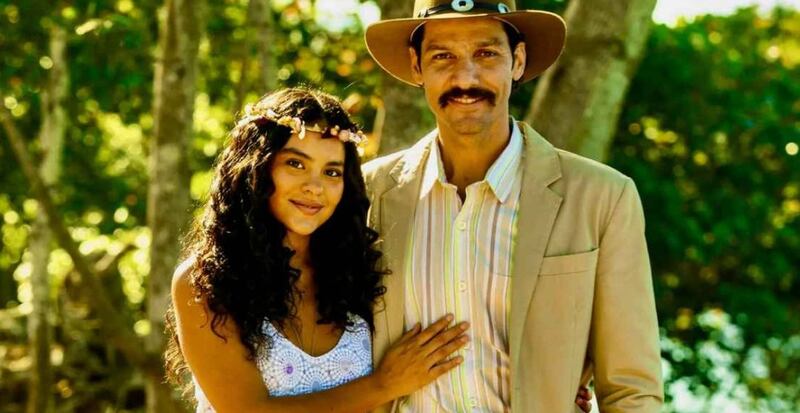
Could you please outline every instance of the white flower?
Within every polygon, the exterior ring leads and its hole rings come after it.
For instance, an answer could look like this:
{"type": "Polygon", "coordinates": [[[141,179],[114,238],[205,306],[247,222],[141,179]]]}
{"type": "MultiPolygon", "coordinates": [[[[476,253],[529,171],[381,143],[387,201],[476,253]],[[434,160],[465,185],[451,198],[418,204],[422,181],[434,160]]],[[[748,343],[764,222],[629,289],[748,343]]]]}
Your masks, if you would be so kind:
{"type": "Polygon", "coordinates": [[[307,131],[312,131],[336,137],[343,142],[351,142],[359,146],[366,141],[366,135],[360,130],[354,132],[348,129],[342,129],[339,125],[335,125],[328,128],[321,128],[318,124],[310,125],[306,125],[300,117],[285,116],[281,116],[271,109],[267,110],[265,115],[251,113],[253,107],[249,106],[246,109],[247,115],[240,120],[236,127],[242,127],[251,122],[261,119],[267,119],[279,125],[292,129],[293,133],[297,134],[299,139],[304,139],[307,131]]]}

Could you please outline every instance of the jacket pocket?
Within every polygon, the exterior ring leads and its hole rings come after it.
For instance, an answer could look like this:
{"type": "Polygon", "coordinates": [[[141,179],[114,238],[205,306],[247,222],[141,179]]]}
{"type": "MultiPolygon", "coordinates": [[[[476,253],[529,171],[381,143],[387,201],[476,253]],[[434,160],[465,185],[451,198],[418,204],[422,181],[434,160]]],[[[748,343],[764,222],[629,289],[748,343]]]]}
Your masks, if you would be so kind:
{"type": "Polygon", "coordinates": [[[596,267],[599,253],[599,248],[594,250],[582,253],[545,257],[544,256],[539,274],[542,276],[550,276],[577,273],[588,271],[594,272],[596,267]]]}

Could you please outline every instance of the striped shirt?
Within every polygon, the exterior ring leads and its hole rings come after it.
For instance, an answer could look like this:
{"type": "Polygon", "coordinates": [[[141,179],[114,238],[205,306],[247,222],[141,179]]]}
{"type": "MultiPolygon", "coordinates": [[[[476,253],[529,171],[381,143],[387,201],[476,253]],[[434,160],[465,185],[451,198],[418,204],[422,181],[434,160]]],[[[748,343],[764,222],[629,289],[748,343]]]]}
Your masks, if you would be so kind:
{"type": "Polygon", "coordinates": [[[448,313],[453,313],[457,321],[468,321],[472,324],[468,334],[472,340],[462,352],[464,363],[409,397],[400,408],[401,412],[506,412],[510,410],[510,395],[509,320],[512,253],[522,175],[521,161],[523,141],[521,132],[514,121],[509,143],[487,172],[484,180],[468,185],[463,205],[455,186],[447,182],[438,145],[434,142],[424,170],[410,243],[405,278],[406,285],[405,322],[407,330],[419,321],[425,327],[448,313]]]}

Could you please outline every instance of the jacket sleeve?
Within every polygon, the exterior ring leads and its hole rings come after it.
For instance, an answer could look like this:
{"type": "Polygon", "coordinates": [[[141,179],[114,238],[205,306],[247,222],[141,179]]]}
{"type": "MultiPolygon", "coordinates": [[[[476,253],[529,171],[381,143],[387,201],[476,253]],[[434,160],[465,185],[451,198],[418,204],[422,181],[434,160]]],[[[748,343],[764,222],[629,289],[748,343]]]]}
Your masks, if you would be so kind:
{"type": "Polygon", "coordinates": [[[639,196],[634,183],[627,177],[625,184],[601,236],[589,349],[594,368],[595,388],[600,411],[606,413],[627,412],[659,412],[663,404],[663,387],[658,328],[651,271],[644,231],[644,216],[639,196]]]}

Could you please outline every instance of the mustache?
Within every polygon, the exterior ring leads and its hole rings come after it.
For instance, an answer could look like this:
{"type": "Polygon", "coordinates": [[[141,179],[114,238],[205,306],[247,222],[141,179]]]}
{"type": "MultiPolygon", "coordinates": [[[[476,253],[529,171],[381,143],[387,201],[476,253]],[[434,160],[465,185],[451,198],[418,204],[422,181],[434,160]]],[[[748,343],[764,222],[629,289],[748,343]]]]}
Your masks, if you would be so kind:
{"type": "Polygon", "coordinates": [[[440,107],[444,108],[450,103],[450,99],[462,97],[463,98],[486,99],[490,105],[495,106],[496,96],[492,91],[476,87],[465,89],[455,87],[442,94],[439,99],[439,103],[440,107]]]}

